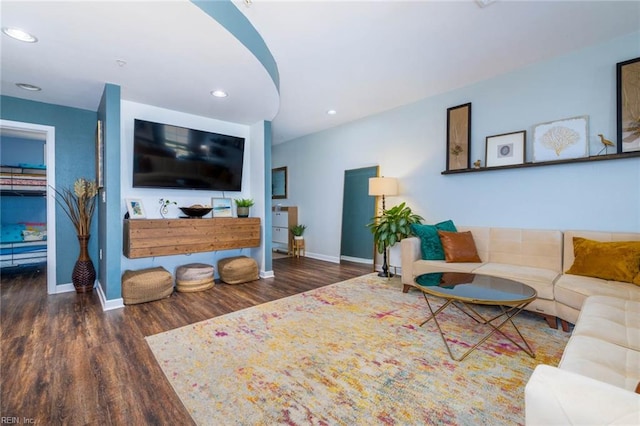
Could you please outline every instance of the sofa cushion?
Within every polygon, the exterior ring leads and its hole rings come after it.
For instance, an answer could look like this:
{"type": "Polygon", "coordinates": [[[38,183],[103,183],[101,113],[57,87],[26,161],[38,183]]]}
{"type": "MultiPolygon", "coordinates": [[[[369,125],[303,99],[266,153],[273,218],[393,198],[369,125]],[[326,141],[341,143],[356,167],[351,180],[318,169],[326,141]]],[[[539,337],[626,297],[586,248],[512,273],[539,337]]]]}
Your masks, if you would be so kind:
{"type": "Polygon", "coordinates": [[[442,272],[471,272],[483,264],[479,263],[447,263],[443,260],[418,260],[413,265],[413,273],[414,277],[425,273],[442,272]]]}
{"type": "Polygon", "coordinates": [[[555,230],[521,229],[516,228],[490,228],[490,255],[487,261],[493,263],[518,265],[551,270],[562,272],[562,253],[563,239],[562,232],[555,230]]]}
{"type": "Polygon", "coordinates": [[[473,237],[470,231],[462,232],[449,232],[438,230],[438,234],[440,238],[445,255],[445,259],[447,263],[451,263],[470,262],[475,263],[482,262],[477,252],[473,237]]]}
{"type": "MultiPolygon", "coordinates": [[[[603,242],[595,241],[580,237],[574,237],[573,242],[575,259],[572,265],[565,273],[586,276],[615,281],[628,282],[633,282],[640,271],[640,241],[613,242],[603,242]]],[[[640,278],[637,284],[640,284],[640,278]]]]}
{"type": "Polygon", "coordinates": [[[571,337],[564,351],[560,364],[560,368],[569,371],[607,383],[633,392],[640,378],[640,352],[611,343],[594,337],[579,335],[571,337]]]}
{"type": "Polygon", "coordinates": [[[444,260],[445,257],[440,238],[438,234],[438,230],[456,232],[457,230],[454,224],[450,219],[433,225],[415,224],[410,225],[411,232],[416,236],[420,238],[421,242],[422,258],[425,260],[444,260]]]}
{"type": "Polygon", "coordinates": [[[597,338],[634,350],[640,351],[640,302],[605,296],[590,296],[584,303],[574,330],[572,336],[582,335],[597,338]]]}
{"type": "Polygon", "coordinates": [[[597,295],[617,297],[630,300],[640,301],[640,292],[638,286],[630,283],[625,283],[614,281],[607,281],[602,279],[568,274],[562,274],[555,283],[554,294],[557,303],[569,306],[575,309],[580,310],[585,300],[589,296],[593,296],[597,295]]]}
{"type": "Polygon", "coordinates": [[[538,298],[550,300],[554,300],[554,282],[559,275],[557,272],[545,269],[489,262],[477,268],[472,272],[476,273],[506,278],[521,282],[534,288],[538,294],[538,298]]]}

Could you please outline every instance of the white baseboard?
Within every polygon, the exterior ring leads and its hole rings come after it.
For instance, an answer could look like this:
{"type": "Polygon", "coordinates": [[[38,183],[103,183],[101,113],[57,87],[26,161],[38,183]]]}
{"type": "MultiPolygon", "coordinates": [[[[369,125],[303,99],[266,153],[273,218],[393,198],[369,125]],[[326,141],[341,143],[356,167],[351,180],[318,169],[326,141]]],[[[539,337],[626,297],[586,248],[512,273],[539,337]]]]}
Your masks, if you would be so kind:
{"type": "Polygon", "coordinates": [[[343,260],[356,263],[367,264],[371,264],[373,263],[373,259],[369,259],[359,258],[347,256],[340,256],[340,259],[343,260]]]}
{"type": "Polygon", "coordinates": [[[122,298],[107,300],[103,290],[99,282],[97,286],[96,286],[100,301],[103,311],[105,311],[122,308],[124,307],[123,299],[122,298]]]}
{"type": "Polygon", "coordinates": [[[263,278],[271,278],[275,277],[273,270],[269,271],[261,271],[260,273],[260,277],[263,278]]]}
{"type": "Polygon", "coordinates": [[[68,283],[66,284],[56,285],[55,290],[55,294],[58,294],[71,292],[75,292],[75,288],[73,284],[72,283],[68,283]]]}
{"type": "Polygon", "coordinates": [[[340,258],[338,257],[319,254],[307,252],[305,250],[305,257],[307,257],[319,260],[326,261],[334,263],[340,263],[340,258]]]}

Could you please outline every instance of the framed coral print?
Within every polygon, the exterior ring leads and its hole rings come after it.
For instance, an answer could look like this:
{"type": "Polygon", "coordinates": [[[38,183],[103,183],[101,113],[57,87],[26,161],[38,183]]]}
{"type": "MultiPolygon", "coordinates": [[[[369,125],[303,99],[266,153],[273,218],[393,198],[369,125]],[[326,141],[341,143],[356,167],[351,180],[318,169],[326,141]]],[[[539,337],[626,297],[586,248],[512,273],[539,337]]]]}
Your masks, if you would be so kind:
{"type": "Polygon", "coordinates": [[[127,198],[126,201],[127,210],[129,214],[129,219],[143,219],[146,217],[143,205],[141,199],[135,199],[127,198]]]}
{"type": "Polygon", "coordinates": [[[453,107],[447,109],[447,145],[446,170],[456,170],[467,169],[470,167],[471,115],[471,102],[465,104],[453,107]]]}
{"type": "Polygon", "coordinates": [[[586,157],[589,155],[588,144],[588,116],[580,116],[539,124],[534,127],[533,140],[533,161],[537,162],[554,161],[586,157]]]}
{"type": "Polygon", "coordinates": [[[232,202],[231,198],[212,198],[212,215],[214,218],[219,217],[233,217],[232,208],[232,202]]]}
{"type": "Polygon", "coordinates": [[[510,165],[523,164],[525,160],[525,152],[526,130],[486,137],[486,144],[485,163],[486,167],[493,167],[510,165]]]}
{"type": "Polygon", "coordinates": [[[617,149],[618,153],[640,151],[640,58],[636,58],[631,60],[623,62],[617,64],[617,149]]]}

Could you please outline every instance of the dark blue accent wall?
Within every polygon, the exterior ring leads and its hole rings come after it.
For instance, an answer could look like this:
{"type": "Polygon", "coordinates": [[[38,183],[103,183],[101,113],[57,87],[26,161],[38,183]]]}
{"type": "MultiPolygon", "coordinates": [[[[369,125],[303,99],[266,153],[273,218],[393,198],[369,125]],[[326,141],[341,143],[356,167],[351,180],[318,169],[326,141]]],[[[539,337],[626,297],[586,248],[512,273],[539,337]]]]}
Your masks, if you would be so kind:
{"type": "Polygon", "coordinates": [[[107,300],[117,299],[121,297],[121,267],[123,224],[120,212],[121,203],[120,174],[120,87],[106,83],[98,110],[98,116],[103,123],[104,135],[104,188],[100,190],[98,203],[99,219],[99,241],[103,256],[100,261],[99,276],[99,281],[107,300]]]}
{"type": "MultiPolygon", "coordinates": [[[[92,111],[32,101],[5,96],[0,96],[0,118],[8,120],[51,126],[55,127],[55,148],[56,182],[57,188],[71,187],[76,179],[80,177],[95,179],[95,133],[97,117],[97,113],[92,111]]],[[[67,284],[71,282],[71,275],[79,250],[74,227],[59,206],[56,211],[56,245],[57,273],[56,280],[57,284],[67,284]]],[[[94,263],[97,258],[97,236],[90,241],[89,251],[94,263]]],[[[95,217],[92,226],[92,234],[97,234],[97,221],[95,217]]],[[[52,232],[50,224],[47,232],[52,232]]]]}

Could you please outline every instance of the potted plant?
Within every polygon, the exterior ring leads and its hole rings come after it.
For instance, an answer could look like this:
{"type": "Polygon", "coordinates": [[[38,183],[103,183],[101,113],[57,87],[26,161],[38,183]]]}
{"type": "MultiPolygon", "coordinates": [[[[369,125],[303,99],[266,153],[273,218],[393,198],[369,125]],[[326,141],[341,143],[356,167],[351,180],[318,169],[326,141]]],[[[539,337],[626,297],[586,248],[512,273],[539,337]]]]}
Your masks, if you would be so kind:
{"type": "Polygon", "coordinates": [[[383,254],[384,262],[380,276],[390,277],[388,270],[386,258],[387,254],[387,248],[391,247],[404,238],[408,237],[411,233],[410,224],[419,223],[424,219],[419,215],[413,213],[410,207],[406,206],[405,202],[400,204],[382,212],[381,216],[372,217],[372,222],[366,225],[374,235],[374,240],[376,244],[378,253],[383,254]]]}
{"type": "Polygon", "coordinates": [[[90,236],[90,229],[95,208],[95,198],[97,194],[97,186],[95,181],[79,178],[74,182],[73,190],[67,188],[60,191],[54,188],[56,195],[55,199],[72,222],[76,230],[77,237],[80,245],[80,252],[72,273],[72,281],[77,293],[81,293],[92,292],[96,277],[95,269],[91,259],[88,253],[88,243],[90,236]]]}
{"type": "Polygon", "coordinates": [[[246,199],[240,198],[242,199],[235,199],[235,201],[237,208],[237,215],[239,218],[242,217],[248,217],[249,215],[250,207],[254,205],[254,200],[252,199],[246,199]]]}
{"type": "Polygon", "coordinates": [[[293,235],[295,240],[300,240],[304,238],[303,236],[304,232],[306,229],[306,225],[300,224],[296,224],[298,225],[293,225],[290,229],[290,231],[293,235]]]}

